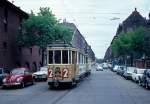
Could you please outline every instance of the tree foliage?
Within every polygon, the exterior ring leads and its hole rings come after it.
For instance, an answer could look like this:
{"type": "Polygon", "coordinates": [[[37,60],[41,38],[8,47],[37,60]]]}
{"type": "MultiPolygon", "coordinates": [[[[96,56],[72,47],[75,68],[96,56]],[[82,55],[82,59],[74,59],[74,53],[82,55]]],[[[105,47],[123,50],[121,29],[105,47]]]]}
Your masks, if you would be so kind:
{"type": "Polygon", "coordinates": [[[44,50],[46,49],[47,45],[51,43],[56,40],[62,40],[70,42],[72,38],[73,33],[72,33],[71,29],[65,27],[59,24],[59,23],[55,17],[52,13],[52,11],[48,8],[40,8],[39,14],[38,12],[36,16],[32,11],[28,19],[24,21],[22,25],[23,31],[24,32],[20,32],[22,33],[18,35],[18,40],[17,38],[18,45],[26,47],[38,46],[39,47],[42,49],[42,65],[44,61],[44,50]]]}
{"type": "Polygon", "coordinates": [[[23,34],[19,34],[18,39],[18,44],[22,46],[29,47],[34,46],[34,45],[38,46],[43,49],[47,47],[47,45],[58,39],[63,39],[69,42],[72,37],[72,32],[69,28],[63,27],[65,26],[60,25],[55,17],[52,13],[52,11],[48,8],[40,8],[40,12],[35,15],[32,11],[28,19],[23,22],[23,30],[25,30],[21,33],[23,34]]]}
{"type": "Polygon", "coordinates": [[[130,56],[132,54],[137,57],[141,57],[144,54],[146,54],[147,50],[145,46],[147,46],[145,45],[149,43],[146,43],[145,39],[146,35],[146,31],[145,28],[141,27],[140,27],[135,30],[130,32],[124,33],[119,34],[117,38],[113,41],[112,45],[111,45],[113,53],[116,57],[125,56],[130,56]]]}

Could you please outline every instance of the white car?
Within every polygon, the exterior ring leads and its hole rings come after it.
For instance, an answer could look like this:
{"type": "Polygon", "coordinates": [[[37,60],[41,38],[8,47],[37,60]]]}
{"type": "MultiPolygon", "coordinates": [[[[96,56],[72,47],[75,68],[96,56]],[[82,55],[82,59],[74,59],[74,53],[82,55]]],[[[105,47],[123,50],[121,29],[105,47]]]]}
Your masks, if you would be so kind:
{"type": "Polygon", "coordinates": [[[103,63],[102,65],[103,69],[108,69],[108,64],[107,63],[103,63]]]}
{"type": "Polygon", "coordinates": [[[123,75],[124,77],[124,78],[132,80],[130,79],[132,79],[132,75],[134,71],[136,68],[137,67],[127,67],[127,68],[123,75]]]}
{"type": "Polygon", "coordinates": [[[138,68],[134,69],[134,72],[132,74],[132,80],[136,82],[138,82],[140,78],[141,79],[143,75],[143,74],[146,69],[143,69],[138,68]]]}
{"type": "Polygon", "coordinates": [[[98,65],[96,68],[96,71],[103,71],[103,70],[102,66],[98,65]]]}
{"type": "Polygon", "coordinates": [[[116,64],[113,69],[114,72],[116,72],[119,68],[118,64],[117,66],[116,64]]]}
{"type": "Polygon", "coordinates": [[[33,77],[35,81],[41,80],[45,80],[46,82],[48,73],[48,67],[46,66],[44,67],[40,67],[40,71],[38,71],[34,73],[33,72],[33,77]]]}

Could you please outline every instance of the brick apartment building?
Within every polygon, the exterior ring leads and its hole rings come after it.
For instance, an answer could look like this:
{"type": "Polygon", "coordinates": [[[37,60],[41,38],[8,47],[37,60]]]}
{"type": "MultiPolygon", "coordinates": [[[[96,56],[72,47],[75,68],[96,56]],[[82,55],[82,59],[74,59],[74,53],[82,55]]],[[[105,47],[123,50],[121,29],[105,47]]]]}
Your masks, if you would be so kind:
{"type": "Polygon", "coordinates": [[[95,54],[92,49],[91,47],[87,42],[83,36],[78,29],[75,24],[66,22],[63,22],[63,25],[73,30],[73,35],[71,43],[73,47],[74,47],[79,50],[79,52],[86,54],[91,58],[94,63],[95,59],[95,54]]]}
{"type": "Polygon", "coordinates": [[[0,67],[13,68],[19,66],[23,66],[28,67],[33,70],[36,71],[39,66],[41,66],[41,50],[37,47],[35,46],[30,48],[20,47],[18,46],[16,41],[17,37],[18,34],[19,36],[19,32],[23,31],[22,30],[22,28],[21,24],[23,20],[28,18],[28,14],[23,11],[18,7],[17,7],[13,4],[6,0],[0,0],[0,67]]]}
{"type": "MultiPolygon", "coordinates": [[[[146,28],[147,34],[144,36],[146,36],[145,39],[147,40],[144,40],[149,42],[149,47],[150,45],[150,16],[149,14],[149,19],[144,18],[137,10],[135,7],[135,10],[127,17],[128,18],[124,20],[118,27],[116,34],[112,40],[111,44],[112,44],[115,39],[119,36],[121,32],[126,33],[130,31],[132,31],[141,26],[146,28]]],[[[141,57],[141,59],[135,59],[133,65],[134,63],[134,66],[143,68],[146,67],[150,67],[150,60],[148,59],[144,59],[144,61],[141,57]]],[[[110,61],[114,60],[114,56],[112,52],[111,47],[112,46],[110,45],[107,50],[105,54],[105,55],[104,59],[106,60],[110,60],[110,61]]],[[[150,47],[147,48],[150,49],[150,47]]]]}

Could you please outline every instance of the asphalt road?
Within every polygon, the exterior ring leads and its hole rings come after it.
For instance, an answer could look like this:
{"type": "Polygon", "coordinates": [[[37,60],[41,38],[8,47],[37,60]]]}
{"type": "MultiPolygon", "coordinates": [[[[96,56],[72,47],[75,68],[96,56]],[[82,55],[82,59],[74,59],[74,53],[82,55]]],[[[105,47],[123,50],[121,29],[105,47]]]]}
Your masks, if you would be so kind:
{"type": "Polygon", "coordinates": [[[48,89],[48,86],[46,82],[41,82],[34,84],[36,85],[31,86],[21,89],[11,88],[13,89],[0,89],[0,104],[150,104],[150,91],[143,88],[139,86],[131,81],[126,80],[112,72],[108,71],[93,71],[91,75],[83,80],[77,87],[73,88],[61,88],[52,90],[48,89]]]}

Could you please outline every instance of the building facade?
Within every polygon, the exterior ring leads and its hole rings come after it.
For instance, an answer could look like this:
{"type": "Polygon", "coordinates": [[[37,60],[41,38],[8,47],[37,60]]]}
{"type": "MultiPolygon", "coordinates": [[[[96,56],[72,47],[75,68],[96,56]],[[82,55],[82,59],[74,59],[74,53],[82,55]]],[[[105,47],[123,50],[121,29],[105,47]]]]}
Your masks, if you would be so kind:
{"type": "Polygon", "coordinates": [[[89,55],[89,56],[92,60],[94,63],[95,59],[95,54],[92,49],[91,47],[87,42],[83,36],[75,25],[76,24],[65,22],[63,22],[63,25],[73,30],[73,34],[71,43],[74,48],[75,46],[76,50],[77,48],[79,52],[89,55]]]}
{"type": "Polygon", "coordinates": [[[35,46],[30,48],[26,48],[18,46],[16,40],[17,42],[17,36],[22,30],[22,22],[23,20],[28,18],[28,14],[23,11],[18,7],[17,7],[13,4],[10,2],[6,0],[0,0],[0,67],[13,68],[19,66],[28,67],[31,69],[37,69],[38,65],[39,67],[41,63],[41,56],[39,48],[35,46]]]}
{"type": "MultiPolygon", "coordinates": [[[[146,28],[145,41],[148,41],[150,47],[150,45],[150,30],[149,32],[150,28],[150,19],[147,19],[142,16],[137,10],[135,7],[135,10],[118,26],[116,34],[112,40],[111,44],[110,45],[105,54],[105,58],[103,59],[108,60],[115,60],[115,58],[112,52],[111,45],[116,38],[117,40],[117,38],[120,34],[121,33],[126,33],[132,31],[134,31],[136,28],[141,27],[141,26],[146,28]]],[[[147,60],[145,61],[142,59],[135,59],[133,64],[135,65],[133,66],[142,67],[150,66],[149,59],[145,59],[147,60]],[[146,63],[148,65],[146,65],[142,63],[146,63]]],[[[147,47],[149,50],[149,47],[147,47]]],[[[129,59],[128,62],[130,61],[129,59]]]]}

